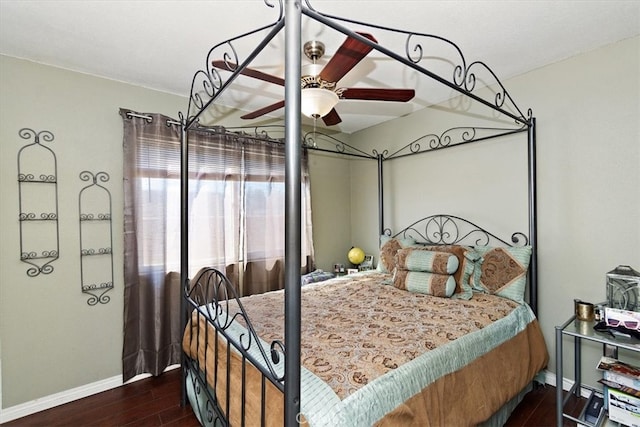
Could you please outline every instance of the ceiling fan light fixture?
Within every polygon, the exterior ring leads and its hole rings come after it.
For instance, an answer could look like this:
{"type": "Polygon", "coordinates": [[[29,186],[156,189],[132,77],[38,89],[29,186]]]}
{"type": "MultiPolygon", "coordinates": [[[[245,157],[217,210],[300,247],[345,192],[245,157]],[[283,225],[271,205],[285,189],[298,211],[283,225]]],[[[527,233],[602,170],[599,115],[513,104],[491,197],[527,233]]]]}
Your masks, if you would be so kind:
{"type": "Polygon", "coordinates": [[[312,118],[318,118],[326,115],[335,107],[339,100],[338,95],[334,92],[326,89],[318,88],[306,88],[301,91],[301,112],[306,116],[312,118]]]}
{"type": "Polygon", "coordinates": [[[307,64],[302,66],[301,71],[301,75],[302,77],[306,76],[315,77],[319,76],[319,75],[322,70],[324,66],[321,64],[314,63],[312,64],[307,64]]]}

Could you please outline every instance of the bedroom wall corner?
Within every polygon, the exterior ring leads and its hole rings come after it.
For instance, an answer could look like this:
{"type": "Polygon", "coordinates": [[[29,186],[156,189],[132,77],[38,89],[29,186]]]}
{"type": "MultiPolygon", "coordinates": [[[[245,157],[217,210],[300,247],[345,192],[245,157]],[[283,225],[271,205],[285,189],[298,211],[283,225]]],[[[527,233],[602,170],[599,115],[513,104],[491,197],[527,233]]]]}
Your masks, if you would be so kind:
{"type": "Polygon", "coordinates": [[[123,296],[123,252],[122,121],[117,110],[122,107],[176,116],[178,111],[186,106],[186,98],[175,96],[71,71],[51,67],[6,56],[0,56],[0,141],[0,225],[0,314],[2,402],[0,406],[3,410],[121,375],[123,296]],[[17,135],[21,128],[30,128],[37,132],[48,129],[56,138],[47,144],[55,153],[58,165],[58,208],[60,243],[59,259],[53,263],[53,273],[29,277],[26,273],[28,265],[20,261],[20,244],[18,214],[17,152],[28,142],[17,135]],[[88,296],[80,291],[80,265],[78,193],[86,183],[78,179],[82,170],[108,172],[110,179],[105,185],[112,194],[114,273],[114,289],[106,294],[112,299],[107,304],[87,305],[88,296]]]}
{"type": "MultiPolygon", "coordinates": [[[[333,271],[333,263],[347,263],[346,255],[351,246],[350,234],[351,230],[351,212],[349,179],[351,175],[348,160],[342,157],[327,153],[310,151],[309,160],[309,168],[311,179],[311,195],[312,205],[313,235],[317,269],[328,271],[333,271]]],[[[340,139],[347,143],[348,135],[340,135],[340,139]]]]}
{"type": "MultiPolygon", "coordinates": [[[[605,274],[620,264],[640,266],[640,200],[637,196],[640,181],[640,37],[634,37],[584,53],[515,78],[508,82],[520,98],[527,99],[537,118],[538,169],[539,319],[552,356],[549,369],[555,369],[557,362],[553,354],[555,326],[567,320],[572,312],[574,298],[600,303],[606,299],[605,274]]],[[[592,384],[598,379],[594,367],[602,353],[601,345],[586,342],[583,346],[583,379],[592,384]]],[[[572,347],[565,342],[565,377],[572,378],[573,354],[572,347]]],[[[639,355],[622,352],[629,362],[640,364],[639,355]]]]}

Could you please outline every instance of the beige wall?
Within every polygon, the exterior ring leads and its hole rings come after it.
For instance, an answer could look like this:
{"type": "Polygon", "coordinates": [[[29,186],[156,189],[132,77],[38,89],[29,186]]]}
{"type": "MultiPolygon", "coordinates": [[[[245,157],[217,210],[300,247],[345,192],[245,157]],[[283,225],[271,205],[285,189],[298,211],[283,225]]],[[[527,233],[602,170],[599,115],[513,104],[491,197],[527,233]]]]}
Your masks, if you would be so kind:
{"type": "MultiPolygon", "coordinates": [[[[640,270],[640,64],[640,39],[636,37],[528,73],[504,82],[521,109],[532,108],[537,121],[538,200],[539,316],[551,357],[550,369],[555,369],[554,350],[554,327],[561,324],[571,315],[574,298],[597,302],[605,299],[605,274],[617,265],[628,264],[640,270]]],[[[520,136],[451,149],[385,163],[385,196],[386,226],[397,228],[430,213],[451,213],[472,218],[490,230],[496,230],[508,236],[512,231],[527,230],[526,195],[526,134],[520,136]]],[[[458,118],[444,115],[442,106],[393,121],[350,136],[352,144],[368,148],[377,138],[378,149],[396,146],[402,141],[409,142],[423,133],[463,124],[458,118]]],[[[374,202],[368,194],[358,192],[355,176],[370,182],[375,174],[375,165],[353,166],[352,188],[352,240],[360,242],[368,252],[376,250],[377,217],[369,213],[374,202]]],[[[588,350],[584,360],[584,376],[594,379],[593,367],[600,351],[599,345],[586,344],[588,350]]],[[[566,351],[565,360],[573,360],[572,351],[566,351]]],[[[565,369],[572,368],[572,363],[566,362],[565,369]]]]}
{"type": "Polygon", "coordinates": [[[179,97],[11,58],[0,56],[0,118],[1,205],[0,278],[0,334],[2,338],[2,408],[7,407],[121,374],[123,295],[122,244],[123,226],[122,199],[122,122],[118,112],[119,107],[158,112],[175,117],[186,101],[179,97]],[[48,145],[56,154],[58,167],[60,258],[53,263],[54,271],[50,274],[31,278],[26,275],[27,264],[19,262],[18,190],[17,179],[17,151],[28,142],[20,138],[17,133],[23,126],[37,131],[50,130],[56,139],[48,145]],[[80,291],[78,191],[87,184],[78,178],[82,170],[107,172],[111,177],[106,185],[113,197],[113,240],[115,288],[109,294],[111,302],[90,307],[87,303],[87,296],[80,291]]]}
{"type": "MultiPolygon", "coordinates": [[[[540,296],[540,317],[547,341],[553,349],[553,327],[562,323],[571,311],[574,297],[593,302],[605,299],[605,273],[622,263],[640,268],[640,38],[636,37],[536,71],[511,81],[511,85],[520,98],[528,100],[538,119],[539,228],[540,296]]],[[[599,345],[590,345],[594,349],[584,360],[589,375],[600,350],[599,345]]]]}
{"type": "Polygon", "coordinates": [[[316,267],[328,271],[333,271],[333,264],[338,263],[347,264],[346,254],[352,245],[350,241],[350,175],[350,161],[330,154],[315,152],[309,156],[309,167],[311,178],[312,215],[313,223],[313,234],[316,259],[316,267]]]}

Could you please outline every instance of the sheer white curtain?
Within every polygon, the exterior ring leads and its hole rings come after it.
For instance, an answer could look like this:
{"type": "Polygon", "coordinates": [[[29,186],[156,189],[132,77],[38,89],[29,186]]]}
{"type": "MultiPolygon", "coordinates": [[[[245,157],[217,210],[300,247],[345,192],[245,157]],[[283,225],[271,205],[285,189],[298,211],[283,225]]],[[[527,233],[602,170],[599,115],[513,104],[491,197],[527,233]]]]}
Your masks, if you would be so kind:
{"type": "MultiPolygon", "coordinates": [[[[191,213],[189,253],[190,259],[190,278],[202,267],[212,266],[224,271],[238,289],[240,295],[249,295],[284,288],[284,181],[285,159],[283,143],[249,135],[229,133],[219,129],[215,131],[196,131],[189,134],[190,158],[190,200],[194,200],[190,207],[191,213]]],[[[302,234],[302,272],[309,272],[313,267],[313,254],[310,190],[306,151],[302,160],[303,227],[302,234]]]]}
{"type": "MultiPolygon", "coordinates": [[[[179,274],[180,268],[180,127],[171,118],[157,114],[137,113],[122,109],[124,127],[125,247],[125,312],[123,359],[123,373],[125,380],[141,373],[159,374],[169,365],[180,362],[180,348],[181,334],[179,316],[181,289],[179,274]]],[[[240,296],[284,288],[284,144],[263,138],[232,133],[220,128],[213,130],[198,130],[189,133],[189,276],[193,277],[201,267],[214,267],[224,272],[237,287],[240,296]]],[[[306,152],[302,160],[303,237],[301,273],[313,270],[313,252],[309,181],[306,152]]]]}

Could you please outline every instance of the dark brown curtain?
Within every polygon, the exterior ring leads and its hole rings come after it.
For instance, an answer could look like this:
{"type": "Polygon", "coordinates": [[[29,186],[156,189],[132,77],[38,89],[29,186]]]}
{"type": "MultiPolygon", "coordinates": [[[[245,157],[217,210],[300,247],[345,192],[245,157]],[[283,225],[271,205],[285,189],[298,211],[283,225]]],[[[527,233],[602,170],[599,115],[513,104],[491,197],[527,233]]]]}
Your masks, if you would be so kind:
{"type": "MultiPolygon", "coordinates": [[[[125,277],[123,375],[125,381],[140,373],[161,374],[168,365],[180,363],[181,332],[179,317],[181,290],[179,274],[180,268],[180,128],[171,118],[157,114],[137,113],[122,109],[121,113],[124,125],[125,261],[125,277]]],[[[189,133],[189,277],[193,277],[202,267],[215,267],[226,274],[242,296],[284,288],[284,144],[263,138],[228,132],[221,128],[213,131],[203,129],[189,133]]],[[[313,252],[309,181],[306,151],[302,160],[302,197],[303,201],[302,260],[301,273],[313,270],[313,252]]]]}
{"type": "Polygon", "coordinates": [[[177,195],[179,200],[179,169],[172,168],[170,159],[180,159],[180,126],[167,124],[170,118],[157,114],[143,114],[151,119],[128,117],[126,110],[121,110],[124,126],[124,273],[125,277],[123,365],[123,381],[142,373],[161,374],[168,365],[180,363],[180,287],[179,262],[170,258],[167,248],[179,243],[179,230],[168,230],[165,226],[176,213],[171,211],[168,201],[177,195]]]}

